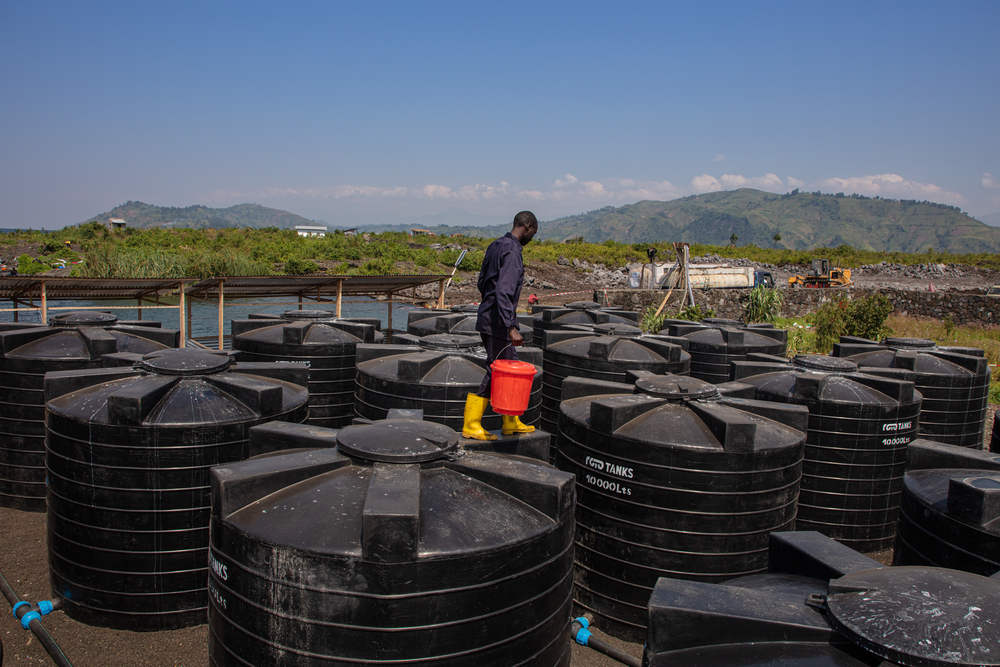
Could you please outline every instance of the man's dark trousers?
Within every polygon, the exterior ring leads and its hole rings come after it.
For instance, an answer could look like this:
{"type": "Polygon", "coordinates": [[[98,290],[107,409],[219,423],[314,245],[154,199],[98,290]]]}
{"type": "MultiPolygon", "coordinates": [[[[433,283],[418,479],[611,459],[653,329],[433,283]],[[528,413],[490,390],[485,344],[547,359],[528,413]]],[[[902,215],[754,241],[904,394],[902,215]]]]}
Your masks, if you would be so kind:
{"type": "Polygon", "coordinates": [[[490,398],[492,373],[491,364],[497,359],[517,360],[517,352],[516,348],[509,339],[498,338],[485,333],[481,333],[481,337],[487,354],[487,366],[486,373],[478,390],[475,395],[482,397],[490,398]]]}

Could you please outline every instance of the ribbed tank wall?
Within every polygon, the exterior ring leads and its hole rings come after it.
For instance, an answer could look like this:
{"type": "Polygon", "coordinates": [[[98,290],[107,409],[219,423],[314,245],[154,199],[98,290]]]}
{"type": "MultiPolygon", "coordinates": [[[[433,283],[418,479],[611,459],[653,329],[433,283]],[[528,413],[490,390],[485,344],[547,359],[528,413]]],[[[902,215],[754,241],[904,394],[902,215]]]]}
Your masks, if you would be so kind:
{"type": "MultiPolygon", "coordinates": [[[[757,405],[754,401],[720,400],[712,385],[692,378],[649,376],[636,383],[640,395],[600,394],[565,400],[561,407],[558,467],[577,476],[578,489],[575,600],[580,609],[600,615],[600,629],[625,639],[642,639],[645,633],[647,601],[658,578],[668,576],[699,581],[716,582],[767,570],[769,533],[794,527],[805,434],[788,423],[805,428],[807,410],[796,406],[757,405]],[[743,406],[759,410],[781,422],[739,408],[743,406]]],[[[606,383],[596,382],[593,391],[607,392],[606,383]]],[[[575,381],[574,394],[588,381],[575,381]]]]}
{"type": "Polygon", "coordinates": [[[558,433],[559,405],[562,400],[562,383],[568,376],[615,382],[628,382],[628,371],[647,371],[657,374],[669,374],[688,375],[692,358],[682,347],[657,336],[639,336],[640,330],[626,325],[606,325],[609,332],[613,326],[615,335],[603,335],[604,329],[593,332],[547,331],[542,336],[544,353],[542,378],[541,427],[550,433],[558,433]]]}
{"type": "Polygon", "coordinates": [[[913,380],[917,389],[923,395],[919,431],[920,436],[935,441],[981,450],[985,434],[991,369],[982,349],[938,347],[933,340],[910,338],[887,338],[881,344],[845,337],[834,347],[833,356],[845,357],[857,363],[862,372],[913,380]]]}
{"type": "MultiPolygon", "coordinates": [[[[444,313],[433,311],[426,311],[426,317],[420,317],[411,313],[408,320],[407,329],[407,334],[412,336],[421,337],[439,334],[465,335],[479,337],[480,333],[476,330],[477,314],[461,311],[444,313]]],[[[530,345],[533,341],[533,331],[530,321],[526,324],[519,315],[518,329],[525,343],[530,345]]]]}
{"type": "Polygon", "coordinates": [[[784,355],[787,348],[787,330],[756,326],[745,327],[736,321],[711,318],[698,323],[671,323],[660,334],[688,339],[688,350],[691,355],[691,376],[715,384],[730,381],[732,361],[746,361],[748,354],[784,355]]]}
{"type": "MultiPolygon", "coordinates": [[[[467,395],[477,391],[486,372],[486,358],[478,338],[442,334],[421,338],[417,350],[412,346],[359,346],[356,382],[355,413],[360,417],[373,420],[385,419],[390,409],[422,409],[425,419],[461,431],[467,395]]],[[[539,423],[542,398],[542,375],[540,367],[533,380],[528,406],[520,421],[532,425],[539,423]]],[[[481,421],[487,430],[500,430],[502,417],[489,408],[481,421]]],[[[520,360],[538,364],[542,352],[536,348],[522,347],[517,350],[520,360]]]]}
{"type": "Polygon", "coordinates": [[[232,322],[232,348],[240,352],[242,360],[258,362],[304,362],[309,364],[309,423],[316,426],[339,428],[350,424],[354,416],[354,403],[357,345],[363,343],[380,343],[383,338],[376,328],[364,322],[347,319],[337,319],[328,311],[303,311],[287,311],[277,320],[252,319],[232,322]]]}
{"type": "Polygon", "coordinates": [[[102,355],[118,352],[146,353],[178,346],[180,332],[149,327],[119,325],[114,315],[88,311],[68,313],[52,318],[49,325],[13,329],[0,334],[0,505],[30,511],[45,511],[45,406],[43,380],[45,372],[100,367],[102,355]]]}
{"type": "MultiPolygon", "coordinates": [[[[457,434],[441,425],[407,420],[386,420],[367,426],[351,426],[336,434],[336,448],[300,451],[251,460],[214,473],[211,547],[209,656],[212,667],[391,665],[568,667],[570,660],[569,634],[572,588],[574,478],[544,464],[496,454],[457,451],[457,434]]],[[[299,440],[291,427],[280,431],[291,447],[313,447],[318,429],[308,429],[299,440]]]]}
{"type": "Polygon", "coordinates": [[[939,443],[920,440],[913,443],[908,454],[909,460],[901,498],[901,508],[893,564],[905,566],[917,565],[950,568],[987,576],[1000,572],[1000,455],[939,443]]]}
{"type": "Polygon", "coordinates": [[[46,378],[47,395],[48,551],[51,587],[70,617],[88,624],[132,630],[162,630],[205,622],[209,594],[206,588],[210,503],[210,467],[247,458],[250,427],[272,419],[303,421],[307,410],[306,371],[302,364],[233,364],[227,356],[189,350],[172,350],[145,356],[137,367],[50,373],[46,378]]]}
{"type": "Polygon", "coordinates": [[[752,386],[756,399],[808,406],[810,414],[796,526],[798,530],[816,530],[865,553],[891,548],[894,537],[908,443],[916,437],[921,399],[912,382],[857,373],[855,364],[847,360],[815,355],[798,355],[794,364],[746,362],[734,362],[737,383],[752,386]]]}

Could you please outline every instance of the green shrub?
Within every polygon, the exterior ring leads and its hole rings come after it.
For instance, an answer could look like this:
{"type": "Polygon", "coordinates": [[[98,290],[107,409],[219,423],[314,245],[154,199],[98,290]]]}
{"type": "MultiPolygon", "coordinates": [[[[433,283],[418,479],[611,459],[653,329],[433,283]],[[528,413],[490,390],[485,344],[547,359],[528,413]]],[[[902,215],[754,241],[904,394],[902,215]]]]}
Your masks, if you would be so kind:
{"type": "Polygon", "coordinates": [[[890,335],[892,331],[885,324],[886,319],[893,310],[893,305],[888,298],[880,294],[872,294],[865,298],[852,301],[849,310],[845,330],[846,334],[878,341],[890,335]]]}
{"type": "Polygon", "coordinates": [[[318,264],[310,260],[302,260],[294,258],[287,260],[284,264],[284,272],[289,275],[305,275],[315,273],[321,269],[318,264]]]}
{"type": "Polygon", "coordinates": [[[26,254],[22,254],[17,259],[17,270],[20,275],[29,275],[42,273],[51,270],[52,266],[38,261],[26,254]]]}
{"type": "Polygon", "coordinates": [[[693,305],[678,311],[671,316],[671,319],[676,319],[692,321],[699,321],[703,319],[716,316],[714,310],[710,309],[702,309],[702,307],[698,305],[693,305]]]}
{"type": "Polygon", "coordinates": [[[781,291],[777,289],[760,286],[750,290],[743,312],[744,321],[748,323],[755,323],[764,322],[773,324],[779,315],[784,296],[781,291]]]}
{"type": "Polygon", "coordinates": [[[664,328],[663,324],[666,318],[666,313],[656,314],[657,308],[651,305],[645,309],[640,318],[639,323],[639,328],[645,333],[657,334],[664,328]]]}
{"type": "Polygon", "coordinates": [[[849,302],[843,294],[837,294],[832,300],[821,305],[819,309],[813,314],[812,319],[815,336],[815,349],[823,354],[831,351],[834,345],[846,331],[846,324],[849,308],[849,302]]]}

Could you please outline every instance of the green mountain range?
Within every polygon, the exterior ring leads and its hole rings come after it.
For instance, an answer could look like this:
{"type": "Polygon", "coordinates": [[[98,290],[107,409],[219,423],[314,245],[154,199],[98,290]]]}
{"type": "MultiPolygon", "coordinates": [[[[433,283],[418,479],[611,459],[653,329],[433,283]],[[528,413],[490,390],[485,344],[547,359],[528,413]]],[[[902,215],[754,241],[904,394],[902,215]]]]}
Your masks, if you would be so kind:
{"type": "Polygon", "coordinates": [[[796,249],[850,245],[860,249],[919,252],[932,248],[957,253],[1000,252],[1000,230],[981,223],[952,206],[923,202],[801,192],[777,195],[750,188],[692,196],[667,202],[645,201],[617,208],[609,207],[544,223],[538,233],[544,238],[563,239],[580,236],[593,243],[609,239],[627,243],[661,240],[696,242],[718,245],[728,244],[734,233],[738,238],[737,245],[752,244],[762,247],[779,246],[796,249]],[[781,241],[773,240],[778,233],[781,241]]]}
{"type": "MultiPolygon", "coordinates": [[[[629,244],[651,241],[684,241],[726,246],[735,234],[739,245],[809,249],[847,244],[860,249],[924,253],[928,248],[955,253],[1000,252],[1000,230],[971,218],[956,207],[924,201],[883,199],[852,195],[800,192],[778,195],[750,188],[691,196],[666,202],[644,201],[620,207],[609,206],[585,213],[540,223],[538,238],[560,240],[581,237],[590,242],[613,240],[629,244]]],[[[109,217],[123,217],[131,227],[183,227],[206,228],[235,227],[272,227],[287,228],[318,223],[290,213],[249,203],[219,210],[202,206],[163,208],[132,201],[91,219],[105,221],[109,217]]],[[[494,237],[509,231],[509,225],[451,225],[428,226],[430,230],[443,237],[458,232],[469,236],[494,237]]],[[[370,231],[407,231],[411,225],[369,225],[370,231]]]]}
{"type": "Polygon", "coordinates": [[[129,201],[111,210],[93,217],[84,222],[98,221],[105,224],[108,218],[121,218],[126,220],[128,226],[136,228],[173,227],[198,228],[217,228],[238,227],[261,228],[269,227],[290,228],[297,226],[318,224],[308,219],[285,211],[265,207],[255,204],[241,204],[222,209],[215,209],[197,205],[182,208],[174,207],[161,207],[134,201],[129,201]]]}

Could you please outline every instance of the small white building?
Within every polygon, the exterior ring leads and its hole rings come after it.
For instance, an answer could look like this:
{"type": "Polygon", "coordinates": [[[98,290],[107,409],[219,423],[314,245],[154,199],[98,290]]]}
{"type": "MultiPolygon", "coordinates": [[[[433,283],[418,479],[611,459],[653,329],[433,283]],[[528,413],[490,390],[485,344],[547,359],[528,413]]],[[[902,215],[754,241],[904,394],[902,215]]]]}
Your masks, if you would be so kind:
{"type": "Polygon", "coordinates": [[[324,237],[327,232],[327,226],[295,226],[295,230],[299,236],[308,237],[324,237]]]}
{"type": "Polygon", "coordinates": [[[124,229],[127,225],[126,219],[118,218],[108,218],[108,225],[110,229],[124,229]]]}

